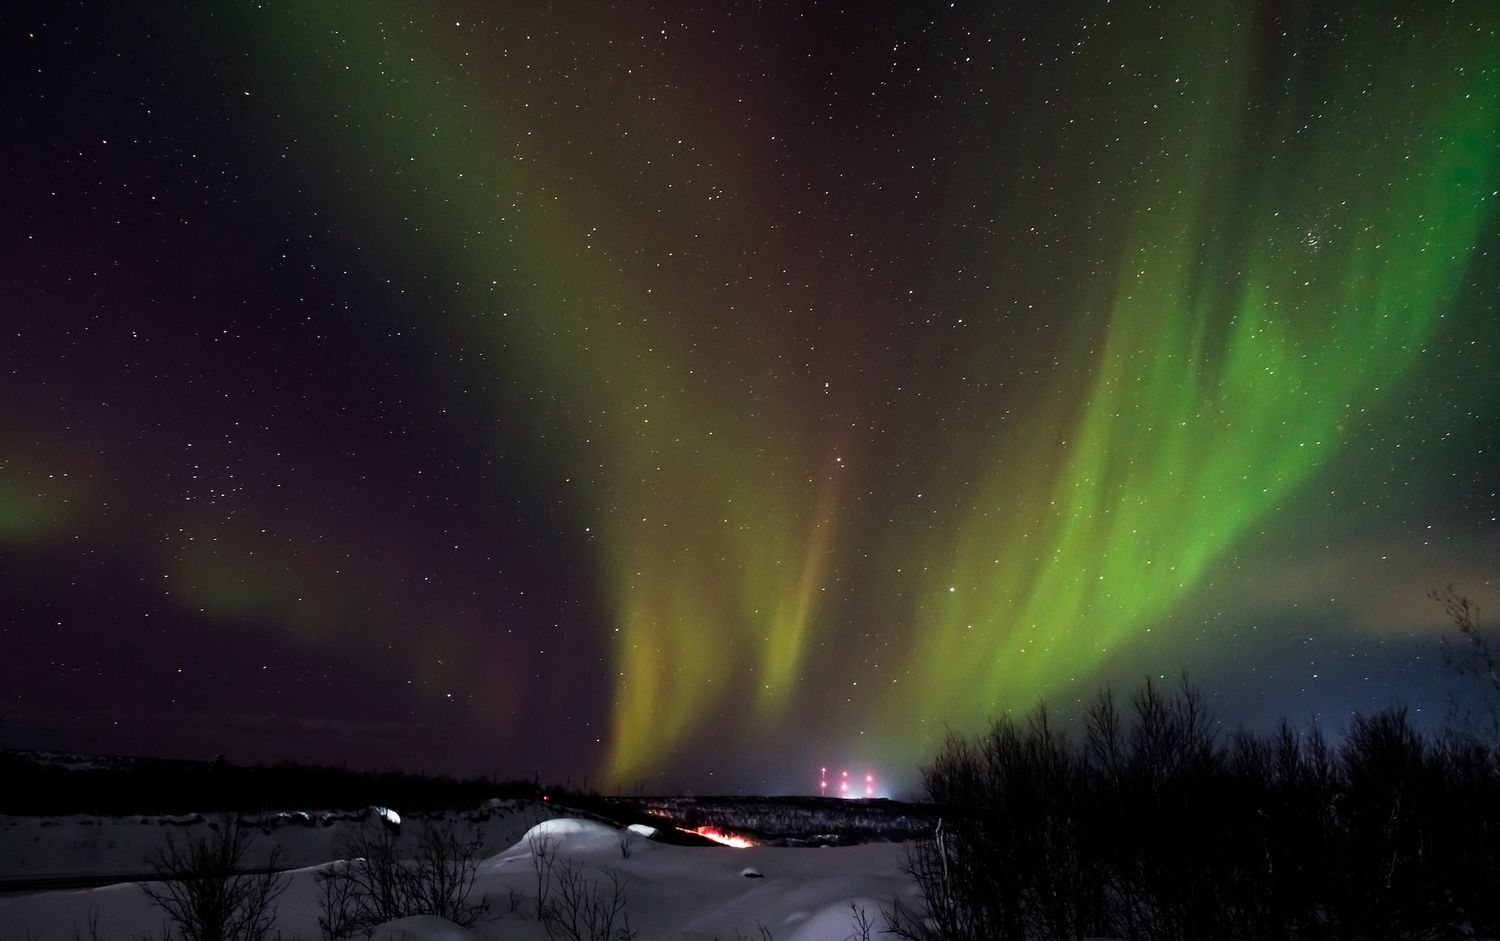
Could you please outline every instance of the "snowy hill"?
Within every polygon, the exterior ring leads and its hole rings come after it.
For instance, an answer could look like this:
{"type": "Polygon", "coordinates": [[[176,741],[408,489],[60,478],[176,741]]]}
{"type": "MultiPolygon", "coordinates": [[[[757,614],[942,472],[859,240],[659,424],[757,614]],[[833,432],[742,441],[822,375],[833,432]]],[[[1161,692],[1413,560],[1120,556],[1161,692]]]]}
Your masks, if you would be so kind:
{"type": "MultiPolygon", "coordinates": [[[[683,846],[654,842],[637,829],[621,830],[601,822],[572,818],[552,819],[546,807],[496,807],[488,820],[476,821],[460,814],[459,825],[487,827],[486,837],[507,836],[479,866],[473,891],[490,902],[491,917],[468,930],[431,917],[408,918],[381,928],[374,937],[412,941],[467,938],[547,938],[545,927],[536,919],[539,850],[571,866],[583,885],[607,887],[611,876],[618,880],[631,925],[642,939],[774,938],[783,941],[842,941],[857,933],[856,920],[866,918],[879,930],[880,908],[899,898],[908,909],[916,906],[915,888],[901,870],[905,850],[899,845],[886,843],[833,848],[683,846]]],[[[162,918],[134,883],[87,890],[0,897],[0,941],[66,941],[76,929],[86,937],[92,912],[102,939],[161,936],[162,918]]],[[[78,821],[46,828],[76,847],[85,845],[118,864],[143,857],[164,827],[202,825],[154,821],[78,821]]],[[[320,865],[290,871],[288,888],[278,901],[277,927],[286,937],[319,938],[317,876],[320,865]]],[[[270,832],[260,837],[306,855],[327,854],[321,835],[335,831],[340,824],[266,822],[270,832]]],[[[59,867],[58,857],[32,857],[59,867]]],[[[10,843],[0,854],[10,865],[10,843]]],[[[28,832],[22,827],[11,827],[13,835],[28,832]]]]}
{"type": "MultiPolygon", "coordinates": [[[[124,817],[77,815],[62,817],[0,816],[0,881],[91,875],[136,878],[143,874],[145,856],[171,832],[181,839],[207,833],[216,815],[195,813],[183,815],[148,815],[124,817]]],[[[257,834],[252,858],[263,858],[273,845],[279,849],[284,866],[309,867],[337,858],[336,848],[343,835],[373,818],[375,807],[356,811],[285,812],[243,815],[238,818],[257,834]]],[[[478,836],[490,847],[506,846],[539,821],[555,814],[542,802],[493,800],[472,811],[433,815],[430,820],[453,823],[462,837],[478,836]]]]}

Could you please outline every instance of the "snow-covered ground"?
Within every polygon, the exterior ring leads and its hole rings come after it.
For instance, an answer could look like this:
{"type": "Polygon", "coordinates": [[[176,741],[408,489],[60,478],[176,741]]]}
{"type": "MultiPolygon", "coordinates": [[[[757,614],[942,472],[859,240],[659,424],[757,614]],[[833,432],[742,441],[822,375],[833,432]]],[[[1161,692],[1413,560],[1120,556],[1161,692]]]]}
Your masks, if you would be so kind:
{"type": "MultiPolygon", "coordinates": [[[[0,816],[0,880],[59,876],[123,874],[131,877],[143,872],[146,856],[171,832],[181,839],[206,833],[215,815],[190,815],[109,817],[82,815],[63,817],[0,816]]],[[[374,808],[358,812],[322,811],[239,815],[243,825],[257,834],[251,857],[262,860],[273,846],[279,850],[283,866],[305,867],[337,858],[336,848],[345,834],[369,820],[374,808]]],[[[507,846],[536,823],[556,815],[545,805],[532,801],[493,801],[471,811],[441,815],[442,822],[451,823],[463,839],[478,835],[486,847],[507,846]]]]}
{"type": "MultiPolygon", "coordinates": [[[[540,837],[550,842],[561,861],[573,860],[585,876],[608,889],[608,873],[615,873],[625,890],[630,923],[642,939],[775,939],[779,941],[840,941],[857,936],[856,919],[861,910],[879,934],[881,909],[898,897],[907,910],[920,908],[913,883],[901,870],[905,850],[898,844],[881,843],[835,848],[680,846],[657,842],[632,832],[627,856],[621,849],[621,831],[606,824],[574,818],[549,819],[547,807],[511,807],[483,822],[487,857],[479,866],[474,893],[490,900],[491,916],[468,931],[434,918],[407,919],[384,927],[375,936],[390,941],[435,941],[439,939],[544,939],[548,933],[535,917],[537,877],[532,848],[540,837]]],[[[101,940],[163,935],[161,915],[133,882],[93,889],[0,897],[0,941],[70,941],[76,930],[86,939],[90,914],[95,911],[101,940]]],[[[9,872],[26,871],[26,860],[55,872],[75,871],[86,853],[45,850],[43,843],[67,844],[62,834],[98,847],[108,865],[138,867],[163,827],[125,820],[96,822],[97,838],[87,825],[16,823],[0,826],[0,862],[9,872]],[[53,831],[39,843],[29,842],[43,829],[53,831]],[[11,856],[18,845],[32,856],[11,856]]],[[[284,938],[319,939],[316,865],[291,871],[289,887],[278,901],[278,927],[284,938]]],[[[262,840],[273,839],[289,853],[332,858],[332,837],[321,843],[306,834],[334,830],[330,827],[297,824],[269,828],[262,840]]]]}

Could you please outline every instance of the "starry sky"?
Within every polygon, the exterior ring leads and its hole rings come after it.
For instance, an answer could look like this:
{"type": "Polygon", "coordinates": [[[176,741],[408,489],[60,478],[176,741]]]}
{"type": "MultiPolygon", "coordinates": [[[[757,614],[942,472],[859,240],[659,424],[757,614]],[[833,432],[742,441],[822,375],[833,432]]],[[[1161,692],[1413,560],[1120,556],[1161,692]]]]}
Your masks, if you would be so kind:
{"type": "Polygon", "coordinates": [[[727,2],[7,3],[0,38],[0,745],[521,776],[609,789],[807,792],[822,765],[872,770],[896,794],[946,734],[1046,700],[1065,714],[1100,688],[1188,671],[1227,726],[1316,717],[1335,732],[1351,711],[1404,702],[1436,722],[1452,686],[1437,657],[1444,615],[1425,594],[1446,584],[1500,611],[1500,8],[1493,3],[727,2]]]}

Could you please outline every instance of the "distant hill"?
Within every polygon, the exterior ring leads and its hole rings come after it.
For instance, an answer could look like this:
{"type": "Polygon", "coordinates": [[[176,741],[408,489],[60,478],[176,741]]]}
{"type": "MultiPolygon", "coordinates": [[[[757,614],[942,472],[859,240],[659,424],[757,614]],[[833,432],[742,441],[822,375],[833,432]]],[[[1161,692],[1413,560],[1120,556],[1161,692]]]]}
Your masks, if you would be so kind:
{"type": "Polygon", "coordinates": [[[267,766],[240,767],[226,760],[200,761],[21,750],[0,750],[0,814],[18,815],[119,814],[167,814],[191,812],[288,810],[309,808],[354,809],[378,804],[413,811],[433,811],[471,807],[490,798],[533,798],[541,792],[532,782],[435,777],[398,771],[371,772],[283,763],[267,766]]]}

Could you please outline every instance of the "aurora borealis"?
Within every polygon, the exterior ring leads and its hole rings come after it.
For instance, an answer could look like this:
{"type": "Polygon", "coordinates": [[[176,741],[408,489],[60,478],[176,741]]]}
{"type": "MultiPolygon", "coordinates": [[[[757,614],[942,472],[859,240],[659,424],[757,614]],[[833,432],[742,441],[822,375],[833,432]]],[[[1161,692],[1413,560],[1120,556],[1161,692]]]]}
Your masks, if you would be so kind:
{"type": "Polygon", "coordinates": [[[531,775],[625,788],[810,789],[819,763],[872,765],[900,783],[951,728],[974,729],[994,715],[1187,669],[1228,724],[1319,714],[1327,723],[1400,699],[1435,713],[1447,681],[1436,655],[1443,614],[1423,596],[1447,582],[1493,609],[1500,568],[1500,315],[1500,11],[1491,4],[1051,4],[486,4],[369,2],[21,8],[5,17],[4,326],[0,358],[0,690],[7,698],[0,744],[531,775]]]}

